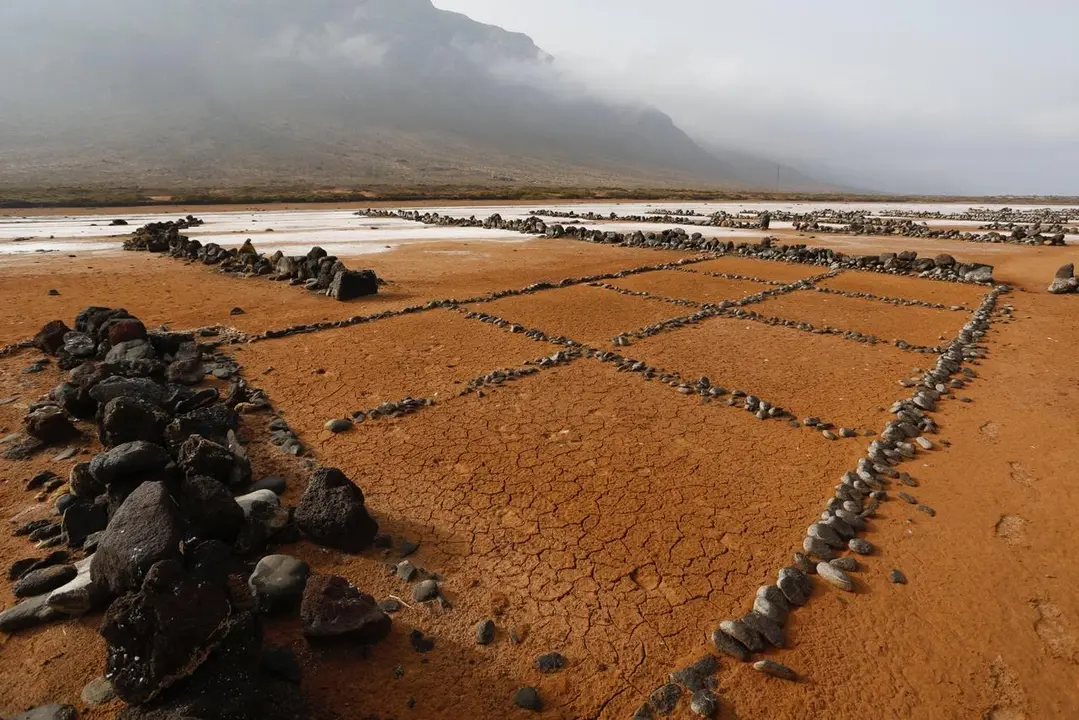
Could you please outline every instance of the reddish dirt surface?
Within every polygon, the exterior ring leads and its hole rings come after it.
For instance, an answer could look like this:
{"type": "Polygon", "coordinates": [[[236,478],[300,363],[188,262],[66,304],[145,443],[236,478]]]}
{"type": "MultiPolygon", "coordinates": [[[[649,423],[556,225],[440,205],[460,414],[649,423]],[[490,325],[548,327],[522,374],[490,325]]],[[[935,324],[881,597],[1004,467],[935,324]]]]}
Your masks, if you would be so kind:
{"type": "Polygon", "coordinates": [[[703,273],[709,272],[729,274],[789,283],[826,273],[829,268],[822,266],[784,263],[736,257],[723,257],[693,265],[692,271],[703,273]]]}
{"type": "MultiPolygon", "coordinates": [[[[523,718],[510,699],[522,683],[539,687],[549,718],[626,718],[669,673],[708,651],[707,635],[720,620],[748,611],[756,588],[786,564],[838,478],[861,457],[867,438],[828,442],[820,434],[698,399],[587,358],[485,392],[452,398],[405,418],[366,423],[335,437],[321,428],[326,419],[388,398],[455,391],[460,381],[557,350],[445,309],[368,325],[236,347],[251,383],[264,387],[322,464],[341,466],[363,490],[384,531],[422,543],[412,561],[442,575],[453,609],[407,608],[395,616],[392,635],[368,653],[311,650],[288,615],[267,624],[268,639],[292,646],[303,664],[305,694],[334,717],[523,718]],[[565,671],[544,676],[531,667],[534,656],[554,649],[569,658],[565,671]],[[477,648],[471,626],[488,616],[499,626],[495,644],[477,648]],[[434,637],[435,651],[420,656],[408,644],[413,628],[434,637]]],[[[921,484],[909,492],[938,512],[934,518],[896,500],[885,503],[866,535],[881,550],[863,561],[854,595],[817,584],[813,599],[788,622],[787,648],[768,655],[798,670],[804,682],[782,683],[722,657],[718,676],[722,718],[882,717],[1027,719],[1079,717],[1079,595],[1074,590],[1077,491],[1067,471],[1075,464],[1079,389],[1079,297],[1051,297],[1043,291],[1057,265],[1078,259],[1076,250],[941,243],[961,261],[997,262],[999,276],[1021,286],[1001,301],[1016,306],[1015,321],[994,323],[966,403],[946,399],[935,416],[948,445],[903,465],[921,484]],[[892,567],[905,571],[909,585],[888,583],[892,567]]],[[[384,298],[342,305],[276,283],[222,277],[207,268],[146,256],[94,257],[89,271],[63,257],[0,265],[0,339],[8,343],[92,303],[126,307],[148,321],[180,327],[223,323],[254,330],[373,312],[387,307],[669,261],[681,255],[539,240],[514,247],[454,244],[406,248],[370,262],[393,283],[384,298]],[[235,304],[249,314],[228,317],[235,304]]],[[[880,429],[888,402],[907,393],[895,383],[931,361],[922,355],[724,317],[634,342],[624,353],[693,377],[697,373],[831,422],[880,429]]],[[[79,702],[79,692],[103,667],[103,645],[93,616],[0,638],[0,716],[46,702],[79,702]]],[[[580,286],[472,306],[548,332],[600,344],[616,334],[688,312],[676,305],[580,286]]],[[[408,585],[387,574],[380,550],[351,556],[301,543],[287,550],[381,598],[395,594],[411,604],[408,585]]],[[[0,362],[0,409],[0,428],[17,429],[28,404],[61,380],[59,370],[22,374],[39,353],[24,350],[0,362]]],[[[45,467],[62,474],[97,448],[89,440],[77,459],[53,463],[53,451],[26,462],[0,461],[0,505],[6,518],[46,515],[57,492],[39,504],[22,484],[45,467]]],[[[937,282],[845,273],[829,286],[971,306],[981,291],[937,282]]],[[[286,504],[297,503],[309,470],[267,443],[264,414],[244,418],[257,475],[287,476],[286,504]]],[[[922,310],[859,299],[858,310],[836,314],[847,329],[871,311],[880,336],[888,326],[908,340],[928,327],[922,310]]],[[[789,281],[818,274],[821,268],[723,258],[707,269],[789,281]]],[[[42,555],[23,539],[0,533],[3,568],[19,557],[42,555]]],[[[907,249],[906,238],[857,238],[863,252],[907,249]]],[[[802,291],[782,298],[794,313],[825,294],[802,291]]],[[[933,310],[951,337],[967,314],[933,310]]],[[[107,719],[120,709],[116,702],[81,716],[107,719]]],[[[718,280],[701,275],[692,292],[710,293],[718,280]]],[[[0,582],[0,604],[12,602],[8,584],[0,582]]],[[[684,699],[673,717],[691,717],[684,699]]],[[[617,281],[649,281],[667,272],[617,281]]]]}
{"type": "Polygon", "coordinates": [[[767,299],[748,308],[763,315],[811,323],[818,328],[826,327],[855,330],[873,336],[890,343],[895,340],[904,340],[911,344],[935,347],[953,339],[965,320],[964,315],[953,311],[915,306],[897,306],[871,299],[855,298],[807,290],[803,290],[767,299]]]}
{"type": "Polygon", "coordinates": [[[984,295],[984,290],[979,287],[964,286],[954,283],[942,282],[867,272],[844,272],[837,276],[817,282],[818,287],[857,293],[866,293],[907,300],[917,300],[944,305],[949,307],[960,305],[970,308],[976,307],[984,295]]]}
{"type": "Polygon", "coordinates": [[[468,310],[492,314],[523,326],[543,330],[548,336],[564,336],[576,341],[597,347],[610,345],[611,339],[619,333],[687,314],[693,310],[676,305],[640,297],[625,296],[602,288],[580,285],[551,290],[531,295],[504,298],[493,302],[467,306],[468,310]]]}
{"type": "Polygon", "coordinates": [[[746,280],[732,280],[676,270],[666,270],[639,274],[607,282],[617,287],[634,291],[642,291],[657,296],[678,299],[685,299],[705,303],[717,303],[723,300],[737,300],[774,287],[770,285],[746,280]]]}

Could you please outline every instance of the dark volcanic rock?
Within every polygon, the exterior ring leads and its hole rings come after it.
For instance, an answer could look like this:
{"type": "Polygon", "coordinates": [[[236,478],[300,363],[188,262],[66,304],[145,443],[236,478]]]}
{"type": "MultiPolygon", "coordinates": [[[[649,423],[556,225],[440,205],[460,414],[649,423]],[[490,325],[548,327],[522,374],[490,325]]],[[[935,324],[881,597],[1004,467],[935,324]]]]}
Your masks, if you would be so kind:
{"type": "Polygon", "coordinates": [[[374,272],[370,270],[355,271],[342,269],[337,271],[330,282],[327,294],[340,301],[345,301],[364,296],[378,294],[378,279],[374,272]]]}
{"type": "Polygon", "coordinates": [[[171,447],[178,448],[192,435],[198,435],[222,445],[227,445],[228,431],[237,429],[239,421],[238,415],[232,410],[219,404],[198,409],[179,416],[166,428],[166,440],[171,447]]]}
{"type": "Polygon", "coordinates": [[[72,547],[81,547],[87,537],[94,533],[105,530],[108,523],[108,508],[106,503],[93,502],[76,497],[74,501],[62,513],[62,522],[63,530],[68,539],[68,544],[72,547]]]}
{"type": "Polygon", "coordinates": [[[74,465],[69,475],[69,485],[72,493],[83,500],[92,500],[106,490],[105,484],[97,479],[90,470],[90,463],[83,462],[74,465]]]}
{"type": "Polygon", "coordinates": [[[306,562],[286,555],[270,555],[261,559],[249,579],[249,584],[258,608],[264,611],[270,611],[287,608],[299,603],[302,598],[309,573],[309,567],[306,562]]]}
{"type": "Polygon", "coordinates": [[[78,573],[73,565],[55,565],[26,573],[13,587],[13,594],[17,597],[30,597],[49,592],[73,580],[78,573]]]}
{"type": "Polygon", "coordinates": [[[144,474],[162,470],[172,461],[168,453],[162,446],[144,441],[136,441],[120,445],[94,457],[90,464],[90,471],[99,482],[108,485],[144,474]]]}
{"type": "Polygon", "coordinates": [[[63,442],[79,436],[79,432],[59,407],[51,405],[38,409],[26,416],[24,422],[29,435],[47,445],[63,442]]]}
{"type": "Polygon", "coordinates": [[[200,538],[222,540],[230,543],[235,541],[244,523],[244,512],[224,485],[213,478],[197,475],[188,475],[183,481],[180,500],[180,508],[183,515],[189,522],[194,533],[200,538]]]}
{"type": "Polygon", "coordinates": [[[71,330],[62,320],[55,320],[48,323],[34,336],[33,341],[34,346],[46,353],[55,356],[63,346],[64,342],[64,336],[71,330]]]}
{"type": "Polygon", "coordinates": [[[295,513],[295,521],[303,533],[316,543],[348,552],[359,552],[369,547],[377,533],[378,523],[370,517],[365,507],[362,491],[356,486],[339,470],[332,468],[321,468],[314,473],[295,513]]]}
{"type": "Polygon", "coordinates": [[[147,572],[157,562],[170,559],[180,559],[180,543],[183,537],[178,510],[162,482],[147,482],[135,489],[116,512],[100,540],[92,561],[91,572],[93,582],[116,594],[134,590],[140,587],[147,572]]]}
{"type": "Polygon", "coordinates": [[[187,574],[179,562],[165,561],[152,566],[138,592],[125,595],[111,605],[100,628],[107,643],[106,675],[112,682],[119,697],[130,703],[145,703],[166,688],[192,674],[227,633],[231,610],[226,592],[222,587],[197,581],[187,574]]]}
{"type": "Polygon", "coordinates": [[[91,397],[100,403],[105,404],[117,397],[133,397],[158,406],[162,405],[166,396],[166,391],[163,386],[147,378],[129,378],[113,376],[105,378],[93,385],[90,393],[91,397]]]}
{"type": "Polygon", "coordinates": [[[192,435],[180,446],[178,454],[178,462],[181,468],[189,475],[199,475],[209,477],[223,484],[229,484],[234,464],[234,457],[232,452],[226,447],[198,435],[192,435]]]}
{"type": "Polygon", "coordinates": [[[377,643],[390,632],[391,618],[379,608],[374,598],[361,592],[342,577],[327,575],[315,575],[308,578],[301,605],[301,618],[303,634],[310,639],[341,639],[363,644],[377,643]]]}
{"type": "Polygon", "coordinates": [[[135,397],[118,397],[108,402],[104,407],[99,427],[100,440],[107,447],[111,447],[139,440],[162,445],[165,428],[170,421],[170,417],[157,405],[135,397]]]}
{"type": "Polygon", "coordinates": [[[108,343],[112,346],[127,342],[147,339],[147,332],[145,327],[142,322],[135,318],[125,318],[109,322],[106,330],[108,343]]]}
{"type": "Polygon", "coordinates": [[[98,403],[90,395],[88,391],[72,383],[62,383],[50,392],[51,397],[70,415],[79,419],[90,419],[94,417],[98,408],[98,403]]]}

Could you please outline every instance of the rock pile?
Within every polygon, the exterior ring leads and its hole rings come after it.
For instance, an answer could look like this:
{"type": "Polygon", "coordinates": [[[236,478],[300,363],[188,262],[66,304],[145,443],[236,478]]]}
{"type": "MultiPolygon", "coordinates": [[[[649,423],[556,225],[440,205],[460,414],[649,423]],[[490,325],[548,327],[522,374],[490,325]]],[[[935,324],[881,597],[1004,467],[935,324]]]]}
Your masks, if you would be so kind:
{"type": "MultiPolygon", "coordinates": [[[[56,504],[59,517],[31,522],[16,530],[42,547],[68,546],[46,557],[17,560],[7,572],[17,596],[27,598],[0,614],[0,631],[11,633],[50,621],[105,609],[101,632],[106,642],[104,680],[128,707],[123,717],[305,718],[309,714],[295,678],[275,671],[262,644],[259,613],[302,609],[303,630],[310,637],[342,636],[361,643],[375,642],[387,633],[391,619],[343,578],[310,576],[303,562],[280,555],[264,557],[271,548],[297,541],[301,533],[317,543],[354,553],[372,544],[379,526],[366,510],[362,492],[337,469],[317,470],[296,510],[283,507],[273,489],[284,490],[283,482],[252,483],[252,468],[241,439],[240,412],[269,408],[262,394],[236,378],[224,394],[215,387],[196,388],[205,375],[232,362],[215,354],[216,344],[199,344],[192,333],[150,332],[125,310],[93,307],[79,313],[73,330],[58,320],[43,327],[34,344],[55,357],[70,377],[28,409],[27,438],[43,446],[78,433],[91,434],[80,426],[91,422],[104,450],[72,470],[67,493],[56,504]]],[[[28,489],[55,489],[65,481],[43,472],[28,483],[28,489]]]]}
{"type": "Polygon", "coordinates": [[[340,301],[345,301],[377,293],[380,281],[372,270],[350,270],[342,262],[319,247],[314,247],[304,256],[286,256],[280,250],[271,255],[259,254],[249,239],[240,248],[226,249],[213,242],[204,243],[181,234],[180,231],[192,226],[192,221],[202,223],[190,216],[186,219],[174,222],[151,223],[140,228],[123,245],[125,250],[165,253],[172,257],[216,265],[224,272],[248,276],[263,276],[294,285],[302,285],[309,291],[323,293],[340,301]]]}

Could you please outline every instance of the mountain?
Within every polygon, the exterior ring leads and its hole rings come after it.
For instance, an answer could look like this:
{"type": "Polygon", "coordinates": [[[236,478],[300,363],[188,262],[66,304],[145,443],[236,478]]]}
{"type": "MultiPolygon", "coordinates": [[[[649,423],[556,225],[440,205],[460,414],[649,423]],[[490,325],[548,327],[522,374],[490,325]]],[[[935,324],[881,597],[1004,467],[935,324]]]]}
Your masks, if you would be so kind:
{"type": "Polygon", "coordinates": [[[771,188],[761,169],[774,164],[744,154],[703,149],[660,110],[607,103],[558,73],[550,57],[525,36],[436,8],[429,0],[94,0],[5,0],[0,7],[0,129],[1,185],[102,183],[168,187],[327,184],[615,184],[771,188]]]}

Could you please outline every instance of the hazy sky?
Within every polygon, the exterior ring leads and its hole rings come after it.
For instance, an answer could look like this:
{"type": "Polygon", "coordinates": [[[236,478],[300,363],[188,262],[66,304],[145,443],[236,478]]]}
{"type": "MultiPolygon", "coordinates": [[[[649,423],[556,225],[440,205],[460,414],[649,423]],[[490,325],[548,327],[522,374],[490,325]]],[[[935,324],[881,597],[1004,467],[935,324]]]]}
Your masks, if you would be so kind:
{"type": "Polygon", "coordinates": [[[1079,194],[1079,3],[1074,0],[902,0],[895,2],[779,0],[434,0],[436,6],[529,35],[567,70],[613,96],[652,102],[693,134],[797,164],[809,170],[833,168],[834,178],[885,191],[1079,194]]]}

